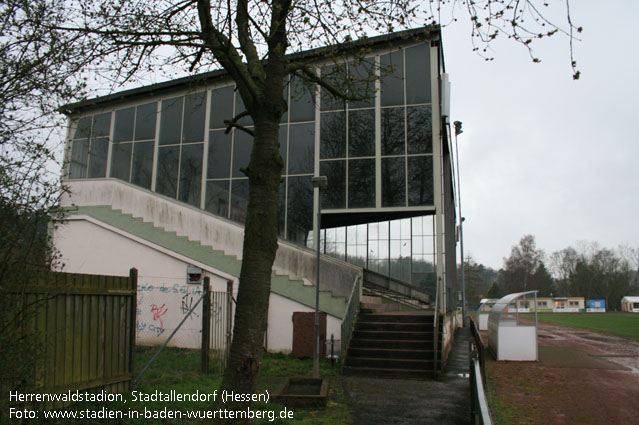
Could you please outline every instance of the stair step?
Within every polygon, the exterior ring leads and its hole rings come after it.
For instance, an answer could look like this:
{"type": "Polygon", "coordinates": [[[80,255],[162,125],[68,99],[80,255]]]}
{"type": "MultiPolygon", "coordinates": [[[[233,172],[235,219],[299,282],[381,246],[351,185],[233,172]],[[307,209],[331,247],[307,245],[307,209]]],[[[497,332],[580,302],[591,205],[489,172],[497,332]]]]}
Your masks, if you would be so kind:
{"type": "Polygon", "coordinates": [[[377,368],[345,366],[343,372],[344,375],[357,376],[365,376],[378,378],[397,379],[405,379],[422,380],[434,378],[434,374],[432,370],[423,370],[419,371],[415,370],[405,369],[377,368]]]}
{"type": "Polygon", "coordinates": [[[365,322],[357,321],[355,329],[357,331],[381,331],[394,332],[398,331],[413,332],[433,332],[433,326],[427,323],[391,322],[365,322]]]}
{"type": "Polygon", "coordinates": [[[346,361],[347,366],[361,367],[380,368],[402,369],[415,370],[425,370],[433,367],[433,360],[407,359],[372,358],[354,357],[348,357],[346,361]]]}
{"type": "Polygon", "coordinates": [[[385,323],[393,322],[400,323],[423,323],[433,325],[434,317],[432,314],[412,314],[372,313],[360,313],[357,322],[360,323],[376,323],[380,322],[385,323]]]}
{"type": "MultiPolygon", "coordinates": [[[[417,340],[401,340],[393,339],[389,340],[377,339],[355,338],[351,340],[350,347],[353,348],[373,348],[396,349],[418,350],[431,349],[433,348],[433,341],[417,340]]],[[[441,342],[439,344],[441,347],[441,342]]]]}
{"type": "Polygon", "coordinates": [[[432,330],[428,331],[373,331],[355,330],[353,333],[353,338],[358,339],[360,338],[365,339],[390,340],[416,340],[427,341],[432,340],[434,332],[432,330]]]}
{"type": "Polygon", "coordinates": [[[429,349],[402,349],[381,347],[367,348],[355,348],[351,346],[348,353],[349,358],[351,356],[361,358],[379,358],[402,359],[433,359],[433,354],[432,347],[429,349]]]}

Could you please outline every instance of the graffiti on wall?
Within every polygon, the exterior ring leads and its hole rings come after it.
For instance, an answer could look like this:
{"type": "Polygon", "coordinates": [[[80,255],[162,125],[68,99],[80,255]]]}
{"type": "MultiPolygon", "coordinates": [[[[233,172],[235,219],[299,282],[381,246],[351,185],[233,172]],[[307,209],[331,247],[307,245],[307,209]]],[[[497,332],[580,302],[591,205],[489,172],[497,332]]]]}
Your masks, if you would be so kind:
{"type": "MultiPolygon", "coordinates": [[[[138,294],[136,316],[137,314],[137,334],[142,343],[158,343],[163,339],[175,329],[183,318],[197,303],[202,293],[201,286],[176,283],[172,284],[162,284],[140,283],[138,287],[138,294]]],[[[201,328],[199,308],[195,310],[191,315],[189,321],[193,324],[189,326],[185,323],[174,337],[179,341],[181,333],[184,339],[186,334],[200,334],[201,328]]],[[[199,337],[193,340],[198,341],[199,337]]]]}

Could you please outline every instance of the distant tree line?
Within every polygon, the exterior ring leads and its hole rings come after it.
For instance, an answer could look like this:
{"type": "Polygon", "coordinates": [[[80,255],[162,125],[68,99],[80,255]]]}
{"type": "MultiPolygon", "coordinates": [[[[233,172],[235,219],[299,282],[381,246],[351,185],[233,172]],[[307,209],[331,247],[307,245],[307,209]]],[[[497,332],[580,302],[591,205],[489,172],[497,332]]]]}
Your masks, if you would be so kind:
{"type": "MultiPolygon", "coordinates": [[[[597,242],[580,242],[547,256],[543,250],[537,248],[534,235],[525,235],[520,239],[519,243],[511,248],[510,254],[504,261],[502,268],[498,271],[477,263],[468,256],[465,262],[465,277],[468,305],[472,308],[477,307],[481,298],[498,298],[509,293],[533,290],[537,290],[540,297],[555,296],[579,296],[588,299],[605,299],[608,310],[620,310],[620,300],[627,295],[639,295],[639,249],[625,246],[614,249],[602,248],[597,242]]],[[[459,272],[458,279],[462,279],[459,272]]]]}

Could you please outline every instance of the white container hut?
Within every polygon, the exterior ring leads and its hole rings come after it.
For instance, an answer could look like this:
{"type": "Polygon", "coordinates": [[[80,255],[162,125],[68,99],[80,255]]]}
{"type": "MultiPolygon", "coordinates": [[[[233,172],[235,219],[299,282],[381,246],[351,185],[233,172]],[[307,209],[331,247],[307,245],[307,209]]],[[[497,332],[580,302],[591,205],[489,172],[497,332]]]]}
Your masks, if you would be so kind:
{"type": "Polygon", "coordinates": [[[622,311],[634,313],[639,313],[639,296],[624,296],[621,301],[621,303],[622,311]]]}
{"type": "Polygon", "coordinates": [[[488,320],[488,336],[489,348],[497,360],[534,361],[538,360],[537,328],[538,324],[536,310],[534,325],[521,322],[518,309],[518,300],[533,296],[535,306],[537,291],[526,291],[507,295],[498,300],[492,308],[488,320]]]}
{"type": "Polygon", "coordinates": [[[480,301],[480,306],[478,312],[479,330],[488,330],[488,319],[490,312],[492,308],[499,299],[491,299],[485,298],[480,301]]]}

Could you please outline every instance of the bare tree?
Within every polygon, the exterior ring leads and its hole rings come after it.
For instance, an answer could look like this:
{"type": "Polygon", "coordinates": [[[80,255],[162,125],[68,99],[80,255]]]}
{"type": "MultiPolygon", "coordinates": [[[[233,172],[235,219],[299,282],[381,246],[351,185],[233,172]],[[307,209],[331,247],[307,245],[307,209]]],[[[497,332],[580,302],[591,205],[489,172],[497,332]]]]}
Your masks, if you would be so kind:
{"type": "MultiPolygon", "coordinates": [[[[64,34],[50,29],[67,19],[63,2],[42,3],[25,0],[5,0],[0,3],[0,365],[0,392],[6,394],[10,390],[25,389],[34,384],[34,365],[42,347],[37,337],[27,325],[34,309],[40,307],[37,303],[25,301],[24,285],[35,278],[42,270],[48,270],[56,258],[48,238],[48,226],[52,218],[60,218],[62,214],[57,201],[61,191],[59,180],[60,163],[56,161],[55,151],[61,140],[60,133],[64,126],[57,111],[60,106],[82,95],[86,83],[77,73],[86,63],[86,44],[70,49],[71,42],[77,41],[78,34],[64,34]]],[[[5,423],[5,418],[7,398],[1,397],[0,402],[0,422],[5,423]]]]}
{"type": "Polygon", "coordinates": [[[545,255],[543,251],[536,248],[535,238],[531,235],[525,235],[521,239],[518,245],[512,247],[510,256],[504,259],[504,265],[499,274],[499,284],[508,292],[524,291],[536,289],[532,287],[533,277],[538,270],[543,264],[545,255]]]}
{"type": "MultiPolygon", "coordinates": [[[[313,48],[329,46],[417,25],[440,23],[444,8],[453,12],[461,6],[470,14],[478,44],[487,43],[503,33],[531,50],[531,41],[563,32],[543,16],[544,3],[530,0],[515,3],[491,0],[485,2],[388,0],[369,2],[354,0],[329,1],[287,0],[260,1],[236,0],[213,2],[209,0],[147,1],[104,0],[97,2],[65,2],[75,13],[74,19],[51,28],[73,34],[79,34],[95,48],[94,55],[99,64],[97,71],[112,71],[109,78],[120,83],[141,80],[151,73],[164,70],[166,75],[178,65],[187,72],[202,71],[221,66],[233,80],[246,108],[245,112],[233,118],[228,124],[253,135],[253,147],[248,167],[243,171],[249,178],[249,202],[247,210],[243,256],[234,335],[229,363],[221,389],[251,394],[254,390],[259,369],[269,298],[271,270],[277,247],[277,212],[279,183],[283,164],[278,145],[278,123],[288,106],[282,97],[286,79],[292,75],[309,82],[343,101],[361,99],[367,94],[352,89],[363,86],[352,76],[332,80],[320,75],[308,56],[290,54],[313,48]],[[239,124],[239,119],[251,115],[255,128],[248,129],[239,124]]],[[[569,19],[564,33],[571,42],[575,28],[569,19]]],[[[338,48],[329,48],[323,51],[327,58],[340,53],[338,48]]],[[[341,72],[339,65],[342,61],[335,59],[337,74],[341,72]]]]}

